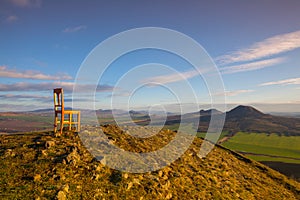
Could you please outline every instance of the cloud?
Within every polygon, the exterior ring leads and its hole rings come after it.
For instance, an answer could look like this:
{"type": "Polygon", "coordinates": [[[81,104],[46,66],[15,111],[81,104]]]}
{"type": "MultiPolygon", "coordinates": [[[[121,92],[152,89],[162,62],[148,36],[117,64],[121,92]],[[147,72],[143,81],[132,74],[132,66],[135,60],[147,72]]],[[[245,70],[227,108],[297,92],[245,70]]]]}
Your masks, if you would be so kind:
{"type": "MultiPolygon", "coordinates": [[[[67,92],[71,92],[73,91],[74,83],[72,82],[63,82],[57,81],[59,82],[47,82],[35,83],[21,82],[10,84],[0,84],[0,91],[4,92],[7,91],[26,91],[24,92],[33,91],[51,91],[55,88],[59,88],[61,87],[65,89],[63,90],[67,92]]],[[[114,88],[113,86],[105,85],[98,85],[96,92],[111,92],[114,88]]],[[[91,85],[85,84],[87,85],[78,85],[78,87],[79,91],[86,92],[92,92],[95,87],[93,86],[95,85],[91,85]]]]}
{"type": "Polygon", "coordinates": [[[245,93],[250,93],[255,91],[253,90],[238,90],[234,91],[226,91],[225,94],[227,96],[237,96],[237,95],[245,93]]]}
{"type": "Polygon", "coordinates": [[[81,26],[72,27],[68,27],[66,28],[61,32],[67,33],[71,33],[80,31],[86,29],[87,27],[83,25],[79,25],[81,26]]]}
{"type": "Polygon", "coordinates": [[[251,71],[260,69],[268,67],[281,63],[286,60],[285,58],[281,57],[280,58],[276,58],[264,60],[239,65],[231,66],[220,68],[221,73],[224,74],[229,74],[241,72],[247,71],[251,71]]]}
{"type": "Polygon", "coordinates": [[[12,15],[8,16],[5,20],[5,22],[10,23],[12,23],[18,20],[18,17],[15,15],[12,15]]]}
{"type": "Polygon", "coordinates": [[[176,82],[184,80],[195,77],[195,76],[199,75],[199,72],[196,70],[192,70],[181,73],[174,73],[172,74],[159,76],[148,78],[144,80],[143,79],[143,83],[147,83],[164,84],[169,83],[176,82]]]}
{"type": "Polygon", "coordinates": [[[129,97],[133,95],[133,93],[131,92],[121,90],[117,90],[116,92],[115,90],[113,94],[110,94],[106,96],[107,98],[118,97],[129,97]]]}
{"type": "Polygon", "coordinates": [[[225,91],[222,93],[215,94],[218,96],[222,96],[220,95],[224,96],[222,95],[229,96],[236,96],[240,94],[254,92],[254,90],[237,90],[233,91],[225,91]]]}
{"type": "Polygon", "coordinates": [[[11,3],[16,6],[23,7],[40,7],[42,2],[41,0],[10,0],[11,3]]]}
{"type": "Polygon", "coordinates": [[[49,96],[34,95],[18,94],[20,95],[8,94],[2,94],[1,93],[0,98],[13,100],[26,99],[43,99],[43,100],[53,98],[49,96]]]}
{"type": "Polygon", "coordinates": [[[291,51],[300,47],[300,30],[294,32],[278,35],[268,38],[260,42],[255,43],[248,48],[241,49],[232,53],[228,55],[224,55],[217,58],[216,59],[216,60],[219,64],[224,65],[237,62],[242,62],[255,60],[275,55],[286,52],[291,51]]]}
{"type": "Polygon", "coordinates": [[[59,75],[47,75],[40,72],[28,70],[26,71],[20,71],[8,69],[6,66],[0,66],[0,77],[17,78],[31,79],[48,80],[70,80],[73,78],[70,76],[65,74],[59,75]]]}
{"type": "Polygon", "coordinates": [[[290,78],[292,79],[288,79],[276,81],[263,83],[258,86],[263,86],[278,85],[299,85],[300,83],[300,78],[290,78]]]}
{"type": "Polygon", "coordinates": [[[36,103],[30,105],[26,104],[28,105],[20,104],[22,105],[15,103],[2,103],[0,104],[1,110],[1,112],[12,112],[16,111],[14,112],[26,111],[30,111],[34,109],[40,109],[45,108],[45,107],[41,105],[37,105],[36,103]]]}

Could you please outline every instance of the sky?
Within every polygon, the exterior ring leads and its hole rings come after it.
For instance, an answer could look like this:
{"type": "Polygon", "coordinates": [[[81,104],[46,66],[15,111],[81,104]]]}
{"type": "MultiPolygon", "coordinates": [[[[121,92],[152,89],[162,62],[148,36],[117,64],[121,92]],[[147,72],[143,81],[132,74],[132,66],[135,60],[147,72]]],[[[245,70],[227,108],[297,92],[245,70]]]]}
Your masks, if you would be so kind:
{"type": "MultiPolygon", "coordinates": [[[[74,86],[88,57],[97,46],[117,34],[130,30],[147,27],[156,27],[181,33],[197,42],[204,49],[200,57],[216,67],[225,89],[215,96],[225,96],[228,109],[240,104],[255,106],[264,112],[300,112],[300,1],[296,0],[279,1],[271,0],[240,1],[236,0],[218,1],[200,1],[192,0],[184,1],[172,0],[154,1],[134,0],[113,1],[93,0],[82,1],[52,0],[0,0],[0,111],[22,111],[49,108],[53,106],[53,88],[64,87],[66,102],[71,105],[74,86]]],[[[200,75],[196,67],[183,58],[171,52],[158,49],[145,48],[121,55],[105,68],[105,72],[98,77],[97,88],[94,92],[94,104],[96,109],[140,109],[146,107],[154,109],[167,105],[188,104],[196,100],[202,109],[209,107],[212,95],[205,77],[205,70],[200,75]]],[[[89,72],[92,77],[102,67],[99,63],[106,56],[114,55],[120,48],[105,48],[106,55],[98,55],[95,66],[89,72]]],[[[81,97],[79,107],[86,108],[91,103],[86,90],[80,93],[81,97]]],[[[146,40],[151,37],[150,32],[141,37],[146,40]]],[[[174,45],[178,47],[184,44],[174,40],[174,45]]],[[[89,88],[88,82],[82,88],[89,88]]],[[[125,41],[129,44],[135,40],[125,41]]]]}

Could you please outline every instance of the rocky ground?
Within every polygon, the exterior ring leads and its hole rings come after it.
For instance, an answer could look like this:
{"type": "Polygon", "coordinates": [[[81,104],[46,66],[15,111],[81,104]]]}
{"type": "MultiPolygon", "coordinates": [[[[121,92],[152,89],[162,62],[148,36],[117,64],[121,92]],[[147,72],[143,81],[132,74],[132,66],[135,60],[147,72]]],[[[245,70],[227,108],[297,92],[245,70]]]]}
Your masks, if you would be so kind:
{"type": "MultiPolygon", "coordinates": [[[[0,199],[126,199],[300,199],[300,184],[273,170],[259,163],[246,158],[229,150],[217,146],[206,157],[201,159],[197,155],[202,141],[199,137],[195,139],[190,147],[181,157],[171,164],[159,170],[145,173],[129,173],[111,169],[95,159],[83,145],[78,135],[70,132],[62,135],[55,135],[51,132],[41,132],[37,133],[27,133],[15,135],[0,135],[0,199]]],[[[147,152],[158,149],[167,144],[174,138],[176,133],[168,130],[164,130],[148,138],[138,138],[131,136],[141,131],[146,131],[152,134],[158,130],[148,130],[144,127],[140,128],[123,127],[123,131],[118,126],[106,125],[101,128],[112,143],[127,151],[138,152],[147,152]]],[[[92,127],[96,130],[101,127],[92,127]]]]}

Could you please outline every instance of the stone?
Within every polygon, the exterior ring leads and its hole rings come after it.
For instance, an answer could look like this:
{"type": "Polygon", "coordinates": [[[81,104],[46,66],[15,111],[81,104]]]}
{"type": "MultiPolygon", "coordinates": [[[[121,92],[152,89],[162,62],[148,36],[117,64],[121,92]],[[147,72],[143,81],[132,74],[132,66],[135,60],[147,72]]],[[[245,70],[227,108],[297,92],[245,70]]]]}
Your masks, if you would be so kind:
{"type": "Polygon", "coordinates": [[[128,173],[124,173],[123,175],[124,179],[127,179],[128,177],[128,173]]]}
{"type": "Polygon", "coordinates": [[[163,171],[160,170],[158,173],[159,177],[162,177],[163,175],[163,171]]]}
{"type": "Polygon", "coordinates": [[[58,192],[57,197],[56,195],[57,200],[66,200],[67,199],[66,196],[65,192],[61,190],[61,191],[58,192]]]}
{"type": "Polygon", "coordinates": [[[51,141],[46,141],[45,146],[46,149],[48,149],[54,146],[55,146],[55,141],[53,141],[49,140],[51,141]]]}
{"type": "Polygon", "coordinates": [[[41,175],[40,174],[36,174],[34,177],[34,182],[39,182],[41,179],[41,175]]]}
{"type": "Polygon", "coordinates": [[[131,183],[128,183],[127,188],[127,190],[131,190],[129,189],[133,186],[133,182],[129,182],[131,183]]]}
{"type": "Polygon", "coordinates": [[[172,197],[172,193],[168,193],[168,196],[167,194],[166,199],[171,199],[172,197]]]}
{"type": "Polygon", "coordinates": [[[42,155],[47,156],[48,154],[46,150],[43,150],[41,151],[42,155]]]}
{"type": "Polygon", "coordinates": [[[16,156],[15,152],[11,149],[7,149],[4,154],[4,157],[15,157],[16,156]]]}
{"type": "Polygon", "coordinates": [[[65,186],[64,184],[61,188],[61,190],[67,193],[69,192],[69,185],[67,183],[65,186]]]}
{"type": "Polygon", "coordinates": [[[80,155],[78,153],[76,148],[74,148],[72,152],[69,154],[68,155],[66,158],[66,163],[68,164],[72,164],[73,166],[77,164],[78,162],[79,160],[80,162],[80,155]]]}

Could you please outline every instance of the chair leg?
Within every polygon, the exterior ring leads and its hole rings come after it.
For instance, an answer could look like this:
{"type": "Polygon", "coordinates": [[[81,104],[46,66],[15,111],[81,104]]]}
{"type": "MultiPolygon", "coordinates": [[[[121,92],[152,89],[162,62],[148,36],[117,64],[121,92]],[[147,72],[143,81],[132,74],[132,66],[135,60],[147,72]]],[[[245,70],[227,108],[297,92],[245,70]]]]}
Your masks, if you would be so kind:
{"type": "Polygon", "coordinates": [[[73,130],[72,129],[72,113],[70,113],[69,116],[69,126],[68,124],[69,128],[69,131],[73,130]]]}
{"type": "Polygon", "coordinates": [[[77,123],[78,121],[77,126],[77,131],[80,132],[80,111],[77,115],[77,123]]]}
{"type": "Polygon", "coordinates": [[[60,132],[62,135],[64,124],[64,113],[61,113],[61,117],[60,126],[60,132]]]}
{"type": "Polygon", "coordinates": [[[58,117],[56,112],[55,114],[54,121],[54,133],[58,132],[57,131],[57,121],[58,117]]]}

